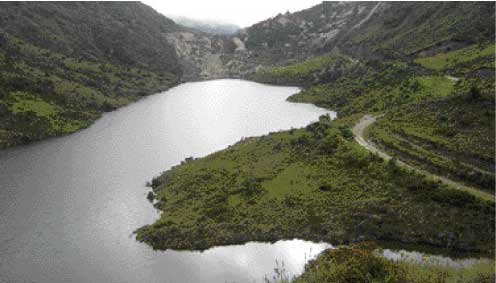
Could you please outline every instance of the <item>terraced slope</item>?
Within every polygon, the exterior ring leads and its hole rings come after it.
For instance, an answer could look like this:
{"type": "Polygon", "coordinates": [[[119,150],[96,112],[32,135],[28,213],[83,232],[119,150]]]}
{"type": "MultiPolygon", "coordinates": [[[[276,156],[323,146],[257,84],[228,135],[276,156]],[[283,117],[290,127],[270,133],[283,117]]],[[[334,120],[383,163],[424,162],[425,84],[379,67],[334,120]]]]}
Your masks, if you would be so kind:
{"type": "Polygon", "coordinates": [[[494,193],[495,180],[494,117],[494,94],[489,94],[476,99],[462,96],[455,96],[444,99],[417,103],[387,114],[370,128],[370,138],[375,142],[400,159],[421,167],[429,171],[482,189],[486,191],[494,193]]]}

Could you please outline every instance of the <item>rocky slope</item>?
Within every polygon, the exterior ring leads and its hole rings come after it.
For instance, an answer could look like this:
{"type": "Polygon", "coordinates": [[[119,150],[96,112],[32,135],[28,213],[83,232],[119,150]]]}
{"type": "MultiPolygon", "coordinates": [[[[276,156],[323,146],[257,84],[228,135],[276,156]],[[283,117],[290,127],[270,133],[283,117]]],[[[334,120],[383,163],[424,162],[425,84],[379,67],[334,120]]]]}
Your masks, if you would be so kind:
{"type": "Polygon", "coordinates": [[[494,30],[494,3],[458,2],[324,2],[311,8],[293,13],[281,14],[244,29],[232,36],[212,36],[207,34],[200,36],[192,32],[182,36],[174,36],[173,40],[182,60],[195,67],[196,72],[187,71],[187,78],[245,77],[263,67],[277,65],[286,65],[324,54],[344,54],[356,59],[369,61],[374,60],[394,59],[409,60],[418,56],[429,56],[481,42],[493,40],[494,30]]]}
{"type": "Polygon", "coordinates": [[[441,52],[447,48],[454,48],[483,40],[492,40],[494,35],[494,3],[459,2],[455,3],[443,2],[324,2],[309,9],[294,13],[286,13],[256,24],[241,32],[239,36],[249,51],[256,51],[258,56],[272,63],[277,63],[302,59],[321,53],[332,52],[369,59],[406,57],[421,52],[441,52]]]}

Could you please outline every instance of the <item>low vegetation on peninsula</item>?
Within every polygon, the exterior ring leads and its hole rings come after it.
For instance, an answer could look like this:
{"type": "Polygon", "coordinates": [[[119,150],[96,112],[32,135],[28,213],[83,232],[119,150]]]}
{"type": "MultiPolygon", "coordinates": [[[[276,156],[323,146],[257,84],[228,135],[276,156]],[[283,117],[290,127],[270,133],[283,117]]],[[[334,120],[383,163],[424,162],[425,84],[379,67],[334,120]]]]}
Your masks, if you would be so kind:
{"type": "MultiPolygon", "coordinates": [[[[422,261],[418,262],[406,259],[398,261],[393,261],[382,256],[376,246],[367,243],[327,250],[321,253],[316,259],[311,261],[306,265],[304,273],[290,282],[296,283],[312,283],[329,282],[338,283],[361,282],[381,282],[404,283],[456,283],[460,282],[469,283],[491,283],[495,281],[494,266],[494,260],[487,260],[479,261],[470,266],[460,267],[450,267],[434,264],[429,264],[422,261]]],[[[284,277],[280,282],[285,282],[290,281],[284,277]]]]}
{"type": "MultiPolygon", "coordinates": [[[[495,32],[486,24],[478,39],[468,31],[468,22],[460,21],[462,32],[454,36],[449,29],[433,30],[429,28],[419,41],[406,40],[429,27],[403,23],[405,34],[394,28],[403,25],[397,16],[387,15],[392,17],[390,22],[383,22],[384,30],[373,28],[381,25],[377,20],[368,24],[368,35],[346,35],[350,42],[361,42],[382,55],[380,59],[358,51],[337,39],[340,48],[298,60],[283,59],[282,63],[266,66],[249,75],[249,79],[264,83],[303,86],[302,91],[290,97],[288,101],[310,103],[336,111],[339,118],[331,122],[326,116],[303,129],[297,129],[246,139],[224,150],[199,159],[190,159],[164,173],[152,181],[155,207],[163,212],[158,221],[137,230],[137,238],[157,249],[204,249],[217,245],[296,238],[342,244],[369,241],[421,244],[458,252],[463,251],[494,257],[494,200],[481,199],[477,194],[459,190],[396,164],[398,159],[413,166],[489,193],[494,193],[494,43],[487,36],[495,32]],[[366,113],[379,116],[378,121],[366,130],[366,137],[395,158],[387,162],[371,153],[354,141],[351,128],[366,113]],[[377,45],[380,39],[393,30],[398,33],[389,36],[406,41],[387,40],[385,45],[377,45]],[[387,45],[398,45],[392,51],[387,45]],[[404,37],[408,29],[411,37],[404,37]]],[[[352,246],[325,252],[307,266],[305,273],[293,282],[461,282],[493,282],[494,277],[493,263],[456,269],[390,261],[376,255],[370,249],[352,246]]],[[[271,51],[281,50],[282,46],[250,43],[251,48],[259,50],[264,61],[271,51]]],[[[263,34],[263,27],[274,29],[291,15],[278,17],[250,31],[263,34]]],[[[461,16],[447,13],[447,18],[461,16]]],[[[433,20],[436,24],[443,25],[442,21],[433,20]]]]}
{"type": "Polygon", "coordinates": [[[152,184],[156,197],[155,207],[163,211],[160,220],[137,231],[137,238],[159,249],[204,249],[217,245],[241,243],[252,240],[264,241],[297,238],[335,243],[346,243],[367,240],[388,240],[409,243],[423,243],[446,248],[490,253],[494,248],[494,204],[459,191],[447,189],[412,172],[405,171],[391,162],[387,163],[354,142],[350,127],[354,119],[332,121],[325,115],[319,121],[303,129],[292,130],[244,140],[229,148],[204,158],[186,161],[153,180],[152,184]]]}

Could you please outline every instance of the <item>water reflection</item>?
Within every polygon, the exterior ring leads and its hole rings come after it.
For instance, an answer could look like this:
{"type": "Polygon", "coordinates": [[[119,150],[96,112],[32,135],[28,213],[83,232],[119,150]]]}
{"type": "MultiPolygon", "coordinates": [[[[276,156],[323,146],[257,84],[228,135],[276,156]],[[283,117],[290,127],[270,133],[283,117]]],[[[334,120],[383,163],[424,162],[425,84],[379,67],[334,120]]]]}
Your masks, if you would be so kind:
{"type": "Polygon", "coordinates": [[[310,243],[249,244],[243,247],[229,247],[217,248],[201,253],[192,252],[154,251],[148,246],[136,242],[132,233],[136,229],[157,219],[158,214],[147,200],[145,182],[189,156],[200,157],[224,148],[244,137],[265,134],[271,131],[305,126],[329,111],[307,104],[288,103],[285,98],[299,90],[293,87],[275,87],[239,80],[218,80],[183,84],[164,93],[154,95],[104,116],[89,128],[74,134],[0,152],[0,282],[151,282],[253,282],[272,272],[276,259],[284,261],[289,271],[294,272],[303,268],[304,253],[315,252],[319,249],[310,243]]]}
{"type": "Polygon", "coordinates": [[[215,247],[202,252],[174,251],[166,251],[165,254],[173,258],[186,262],[194,263],[191,268],[186,282],[212,282],[216,280],[218,282],[264,282],[264,278],[271,279],[274,275],[274,269],[278,267],[284,270],[284,276],[290,278],[301,273],[306,262],[313,258],[325,249],[332,247],[329,243],[315,243],[296,239],[290,240],[279,241],[275,243],[266,243],[252,242],[242,245],[215,247]]]}

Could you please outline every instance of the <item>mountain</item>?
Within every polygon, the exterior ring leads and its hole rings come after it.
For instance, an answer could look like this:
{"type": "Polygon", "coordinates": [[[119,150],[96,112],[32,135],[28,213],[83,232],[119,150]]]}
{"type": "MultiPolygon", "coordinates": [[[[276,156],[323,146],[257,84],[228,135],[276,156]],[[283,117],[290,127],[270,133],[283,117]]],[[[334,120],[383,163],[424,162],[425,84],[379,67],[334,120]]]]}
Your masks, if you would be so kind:
{"type": "Polygon", "coordinates": [[[172,16],[170,17],[178,24],[187,27],[195,29],[201,31],[212,34],[227,35],[231,35],[235,33],[241,29],[240,27],[233,24],[226,23],[218,21],[212,20],[198,20],[180,16],[176,17],[172,16]]]}
{"type": "Polygon", "coordinates": [[[487,2],[324,2],[323,3],[299,12],[281,14],[244,29],[232,35],[218,35],[214,36],[207,34],[193,36],[195,32],[177,33],[174,40],[184,66],[188,66],[187,79],[205,79],[227,77],[246,77],[263,67],[278,66],[301,62],[317,56],[329,54],[340,54],[365,61],[376,60],[410,60],[419,55],[430,55],[490,41],[494,32],[494,3],[487,2]]]}
{"type": "Polygon", "coordinates": [[[174,47],[167,39],[167,34],[178,31],[182,28],[144,4],[133,2],[120,3],[112,2],[1,2],[0,7],[0,148],[71,132],[87,126],[104,112],[126,104],[144,95],[167,89],[178,82],[182,74],[182,69],[174,47]]]}
{"type": "Polygon", "coordinates": [[[273,63],[282,63],[306,58],[328,52],[341,53],[366,59],[377,58],[395,58],[411,56],[420,52],[434,52],[450,48],[456,48],[483,40],[491,40],[494,33],[494,3],[488,2],[334,2],[324,2],[311,8],[294,13],[279,14],[275,17],[256,24],[242,31],[238,35],[248,50],[255,52],[264,60],[273,63]]]}
{"type": "Polygon", "coordinates": [[[19,38],[27,43],[68,57],[91,61],[101,60],[120,65],[126,65],[150,70],[167,71],[174,73],[179,72],[176,58],[172,48],[163,34],[180,29],[173,21],[156,12],[152,8],[140,3],[68,2],[56,3],[1,3],[0,22],[3,32],[19,38]]]}

